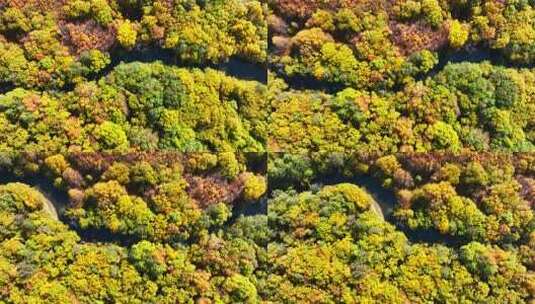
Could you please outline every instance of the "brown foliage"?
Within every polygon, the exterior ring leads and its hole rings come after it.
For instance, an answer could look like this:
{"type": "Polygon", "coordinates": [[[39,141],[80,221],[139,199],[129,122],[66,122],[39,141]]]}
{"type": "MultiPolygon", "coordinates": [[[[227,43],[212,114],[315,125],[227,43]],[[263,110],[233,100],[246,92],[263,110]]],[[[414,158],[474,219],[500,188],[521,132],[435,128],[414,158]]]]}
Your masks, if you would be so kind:
{"type": "Polygon", "coordinates": [[[67,0],[0,0],[0,7],[12,7],[21,9],[26,8],[33,8],[42,11],[52,11],[59,12],[63,6],[69,1],[67,0]]]}
{"type": "Polygon", "coordinates": [[[195,199],[202,208],[205,208],[211,205],[222,202],[227,203],[233,203],[240,196],[244,186],[243,179],[238,178],[230,182],[218,176],[210,176],[206,177],[194,176],[187,176],[186,179],[188,182],[189,186],[187,190],[191,198],[195,199]]]}
{"type": "Polygon", "coordinates": [[[274,34],[285,35],[289,34],[288,33],[288,24],[281,18],[275,15],[268,15],[267,20],[270,32],[274,34]]]}
{"type": "Polygon", "coordinates": [[[313,12],[319,8],[322,1],[318,1],[312,0],[308,1],[298,0],[277,0],[276,5],[279,11],[284,15],[288,17],[292,17],[307,18],[311,16],[313,12]]]}
{"type": "Polygon", "coordinates": [[[70,188],[81,188],[83,185],[84,181],[82,175],[77,171],[69,167],[69,168],[65,169],[62,175],[63,180],[68,184],[70,188]]]}
{"type": "Polygon", "coordinates": [[[397,188],[410,188],[414,187],[414,181],[410,173],[402,169],[399,169],[395,171],[393,178],[397,188]]]}
{"type": "Polygon", "coordinates": [[[182,153],[170,152],[166,152],[152,153],[154,152],[140,153],[134,153],[119,154],[101,153],[72,153],[68,155],[72,166],[84,173],[88,174],[95,173],[102,173],[115,162],[123,162],[131,164],[142,161],[146,161],[152,165],[157,164],[171,166],[178,163],[181,164],[185,164],[185,157],[182,153]]]}
{"type": "Polygon", "coordinates": [[[113,27],[104,28],[95,21],[93,19],[80,22],[78,21],[69,23],[65,22],[60,22],[60,28],[63,44],[70,48],[71,52],[78,55],[87,50],[96,49],[103,51],[109,50],[115,42],[116,33],[113,27]]]}
{"type": "Polygon", "coordinates": [[[70,201],[71,207],[76,208],[80,208],[82,207],[85,196],[85,194],[83,190],[77,189],[69,189],[68,192],[69,199],[70,201]]]}
{"type": "Polygon", "coordinates": [[[395,22],[390,22],[390,28],[392,32],[392,40],[399,48],[403,54],[408,55],[419,51],[426,50],[436,51],[448,45],[448,30],[443,26],[436,30],[430,26],[420,22],[410,24],[406,24],[395,22]]]}
{"type": "Polygon", "coordinates": [[[272,38],[272,42],[275,48],[275,49],[274,53],[278,55],[286,55],[290,53],[292,42],[290,38],[281,36],[276,36],[272,38]]]}
{"type": "Polygon", "coordinates": [[[521,186],[521,192],[520,192],[523,198],[528,201],[531,207],[531,208],[535,208],[535,179],[526,177],[524,176],[519,176],[518,175],[517,180],[521,186]]]}
{"type": "Polygon", "coordinates": [[[380,10],[391,11],[392,3],[396,0],[276,0],[275,9],[283,16],[291,18],[294,17],[305,19],[311,16],[316,10],[321,9],[336,11],[341,8],[350,8],[356,11],[376,11],[380,10]]]}

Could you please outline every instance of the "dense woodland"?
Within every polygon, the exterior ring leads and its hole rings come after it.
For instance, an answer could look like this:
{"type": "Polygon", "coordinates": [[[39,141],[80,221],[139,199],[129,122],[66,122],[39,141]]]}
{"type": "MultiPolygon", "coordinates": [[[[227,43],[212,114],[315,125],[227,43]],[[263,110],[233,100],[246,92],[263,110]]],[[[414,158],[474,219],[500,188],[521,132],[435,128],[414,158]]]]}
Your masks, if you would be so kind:
{"type": "Polygon", "coordinates": [[[238,161],[227,154],[178,154],[174,153],[120,154],[81,153],[64,155],[58,154],[44,158],[29,154],[12,159],[10,166],[4,166],[2,175],[12,177],[14,181],[0,186],[0,239],[2,249],[0,259],[0,298],[3,303],[41,303],[45,298],[48,303],[191,303],[230,303],[235,302],[256,303],[259,298],[254,282],[259,261],[265,258],[267,219],[265,215],[241,217],[233,216],[232,209],[249,204],[261,210],[258,201],[267,189],[266,177],[260,172],[251,172],[249,166],[262,170],[263,156],[252,154],[238,161]],[[36,187],[42,187],[49,182],[66,194],[65,210],[59,220],[49,201],[36,187]],[[28,176],[41,176],[42,182],[34,187],[15,181],[28,176]]]}
{"type": "Polygon", "coordinates": [[[535,159],[532,155],[476,154],[407,154],[379,157],[359,153],[324,168],[307,155],[284,154],[272,155],[269,160],[269,189],[261,164],[267,160],[256,153],[241,161],[233,173],[221,155],[168,153],[111,155],[90,153],[50,156],[43,159],[32,155],[16,158],[2,173],[15,176],[38,175],[68,194],[68,202],[61,223],[50,210],[48,199],[37,189],[20,182],[13,182],[0,186],[1,218],[1,294],[6,303],[30,303],[45,298],[54,303],[70,302],[189,303],[423,303],[428,302],[523,303],[533,299],[535,272],[534,198],[535,188],[535,159]],[[376,189],[368,189],[362,180],[372,178],[382,190],[395,194],[394,211],[390,217],[377,208],[376,189]],[[232,213],[244,204],[257,207],[270,190],[267,214],[260,210],[253,215],[232,213]],[[438,235],[432,240],[420,240],[414,231],[431,231],[438,235]],[[94,230],[105,231],[107,240],[91,238],[94,230]]]}
{"type": "Polygon", "coordinates": [[[273,78],[269,85],[269,98],[273,111],[269,117],[270,132],[268,150],[273,151],[303,153],[310,151],[326,153],[336,152],[341,153],[363,152],[389,154],[394,153],[445,151],[458,152],[465,150],[477,151],[524,152],[535,151],[535,121],[534,74],[528,69],[521,70],[509,69],[484,63],[459,63],[448,65],[435,75],[406,86],[400,91],[377,92],[347,88],[332,94],[311,90],[293,90],[281,79],[273,78]]]}
{"type": "Polygon", "coordinates": [[[209,1],[183,0],[178,1],[168,0],[147,1],[143,0],[67,0],[50,1],[46,0],[1,0],[0,5],[0,76],[3,82],[8,82],[24,88],[56,88],[75,83],[79,83],[105,69],[112,61],[110,54],[115,49],[135,50],[150,47],[168,50],[182,62],[196,64],[221,62],[235,55],[254,62],[266,62],[267,28],[262,2],[253,0],[242,0],[209,1]]]}
{"type": "Polygon", "coordinates": [[[359,89],[391,89],[409,82],[414,77],[429,72],[438,61],[437,52],[473,47],[493,50],[502,55],[504,60],[510,64],[533,65],[535,57],[533,44],[535,40],[535,9],[532,0],[484,0],[478,1],[448,0],[270,0],[271,12],[269,19],[272,64],[277,72],[287,77],[305,75],[320,80],[347,85],[359,89]]]}
{"type": "Polygon", "coordinates": [[[0,304],[53,303],[182,303],[189,304],[256,303],[496,303],[535,303],[535,1],[523,0],[0,0],[0,304]]]}
{"type": "Polygon", "coordinates": [[[2,131],[0,149],[4,152],[38,152],[42,153],[108,151],[122,152],[133,151],[176,150],[183,152],[222,151],[260,152],[265,150],[266,134],[266,89],[263,84],[253,81],[238,80],[211,69],[190,69],[167,66],[160,63],[130,63],[119,65],[105,77],[97,81],[83,82],[70,91],[40,91],[18,88],[0,96],[0,122],[2,131]]]}

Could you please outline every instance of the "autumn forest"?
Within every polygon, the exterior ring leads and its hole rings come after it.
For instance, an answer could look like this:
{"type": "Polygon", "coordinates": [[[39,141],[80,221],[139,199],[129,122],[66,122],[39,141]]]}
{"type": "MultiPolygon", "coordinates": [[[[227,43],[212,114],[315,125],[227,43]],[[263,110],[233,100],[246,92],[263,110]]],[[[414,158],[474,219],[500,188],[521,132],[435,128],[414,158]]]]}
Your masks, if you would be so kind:
{"type": "Polygon", "coordinates": [[[81,303],[288,304],[458,303],[535,304],[535,0],[0,0],[0,304],[81,303]]]}

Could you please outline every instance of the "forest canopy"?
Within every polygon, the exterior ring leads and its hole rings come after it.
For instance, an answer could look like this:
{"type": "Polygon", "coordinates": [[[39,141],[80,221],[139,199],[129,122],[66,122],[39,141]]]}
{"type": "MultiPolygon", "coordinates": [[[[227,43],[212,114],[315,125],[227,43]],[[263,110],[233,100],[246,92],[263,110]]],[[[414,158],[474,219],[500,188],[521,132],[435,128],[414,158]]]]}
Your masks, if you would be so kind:
{"type": "Polygon", "coordinates": [[[444,303],[535,304],[535,0],[0,0],[0,304],[63,303],[275,304],[444,303]]]}
{"type": "Polygon", "coordinates": [[[267,26],[264,15],[265,9],[262,3],[256,0],[204,1],[187,0],[183,1],[167,1],[93,0],[89,1],[75,0],[47,1],[31,0],[27,1],[1,0],[0,5],[0,74],[2,83],[10,83],[27,88],[58,88],[68,84],[79,83],[105,69],[111,62],[114,51],[154,48],[170,51],[178,61],[191,64],[219,63],[235,56],[254,62],[266,62],[267,26]]]}
{"type": "Polygon", "coordinates": [[[112,301],[182,303],[271,303],[351,303],[372,302],[415,303],[456,301],[498,303],[522,303],[534,298],[534,215],[535,159],[529,155],[510,156],[493,154],[419,154],[377,157],[357,153],[337,167],[320,168],[306,155],[279,154],[270,158],[269,181],[250,164],[263,161],[253,154],[243,162],[237,176],[224,177],[225,168],[218,155],[165,153],[120,155],[88,154],[55,155],[41,159],[29,155],[16,161],[17,173],[3,170],[2,174],[26,174],[23,168],[38,168],[34,173],[68,193],[67,211],[63,215],[73,219],[62,224],[45,209],[47,198],[39,187],[13,182],[0,186],[1,222],[1,262],[2,297],[9,303],[25,303],[46,297],[56,303],[70,299],[82,302],[112,301]],[[266,187],[252,187],[260,190],[252,194],[247,183],[267,183],[272,191],[267,202],[268,214],[232,215],[244,205],[265,195],[266,187]],[[299,162],[308,164],[309,183],[299,184],[292,174],[280,172],[296,167],[299,162]],[[394,197],[392,213],[383,213],[386,191],[394,197]],[[418,231],[447,237],[427,238],[418,231]]]}
{"type": "Polygon", "coordinates": [[[267,123],[264,109],[266,88],[261,83],[236,79],[212,69],[203,70],[171,67],[158,63],[130,63],[119,65],[105,77],[99,80],[79,84],[70,91],[40,91],[18,88],[0,96],[0,123],[6,132],[2,133],[0,148],[1,152],[37,152],[50,153],[67,152],[116,151],[120,152],[137,151],[174,150],[182,152],[237,152],[255,152],[264,151],[267,123]]]}
{"type": "Polygon", "coordinates": [[[532,45],[535,41],[534,5],[529,1],[501,1],[495,0],[479,1],[423,0],[393,0],[331,1],[269,0],[271,12],[268,18],[270,33],[270,57],[275,72],[284,77],[305,76],[328,82],[341,84],[359,89],[391,89],[431,70],[438,62],[440,53],[459,50],[468,47],[495,52],[508,64],[533,65],[535,58],[532,45]]]}
{"type": "Polygon", "coordinates": [[[269,86],[269,99],[274,110],[269,119],[270,131],[268,149],[272,151],[303,153],[309,151],[329,153],[336,152],[351,153],[356,151],[382,154],[395,153],[446,151],[457,152],[464,150],[477,151],[528,152],[535,150],[535,100],[532,92],[534,75],[531,70],[506,68],[485,63],[457,63],[448,65],[437,74],[406,86],[399,92],[384,91],[380,92],[347,88],[332,94],[311,90],[295,90],[278,78],[272,77],[269,86]]]}

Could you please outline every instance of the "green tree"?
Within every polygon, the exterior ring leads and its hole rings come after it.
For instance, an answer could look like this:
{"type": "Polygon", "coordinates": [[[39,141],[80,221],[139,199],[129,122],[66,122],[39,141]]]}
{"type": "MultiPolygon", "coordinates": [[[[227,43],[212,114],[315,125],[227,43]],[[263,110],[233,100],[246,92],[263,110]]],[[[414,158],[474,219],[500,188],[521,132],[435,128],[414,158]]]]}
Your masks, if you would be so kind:
{"type": "Polygon", "coordinates": [[[95,135],[99,143],[104,150],[110,150],[123,151],[127,149],[129,144],[125,132],[121,126],[110,121],[106,121],[97,126],[95,130],[95,135]]]}

